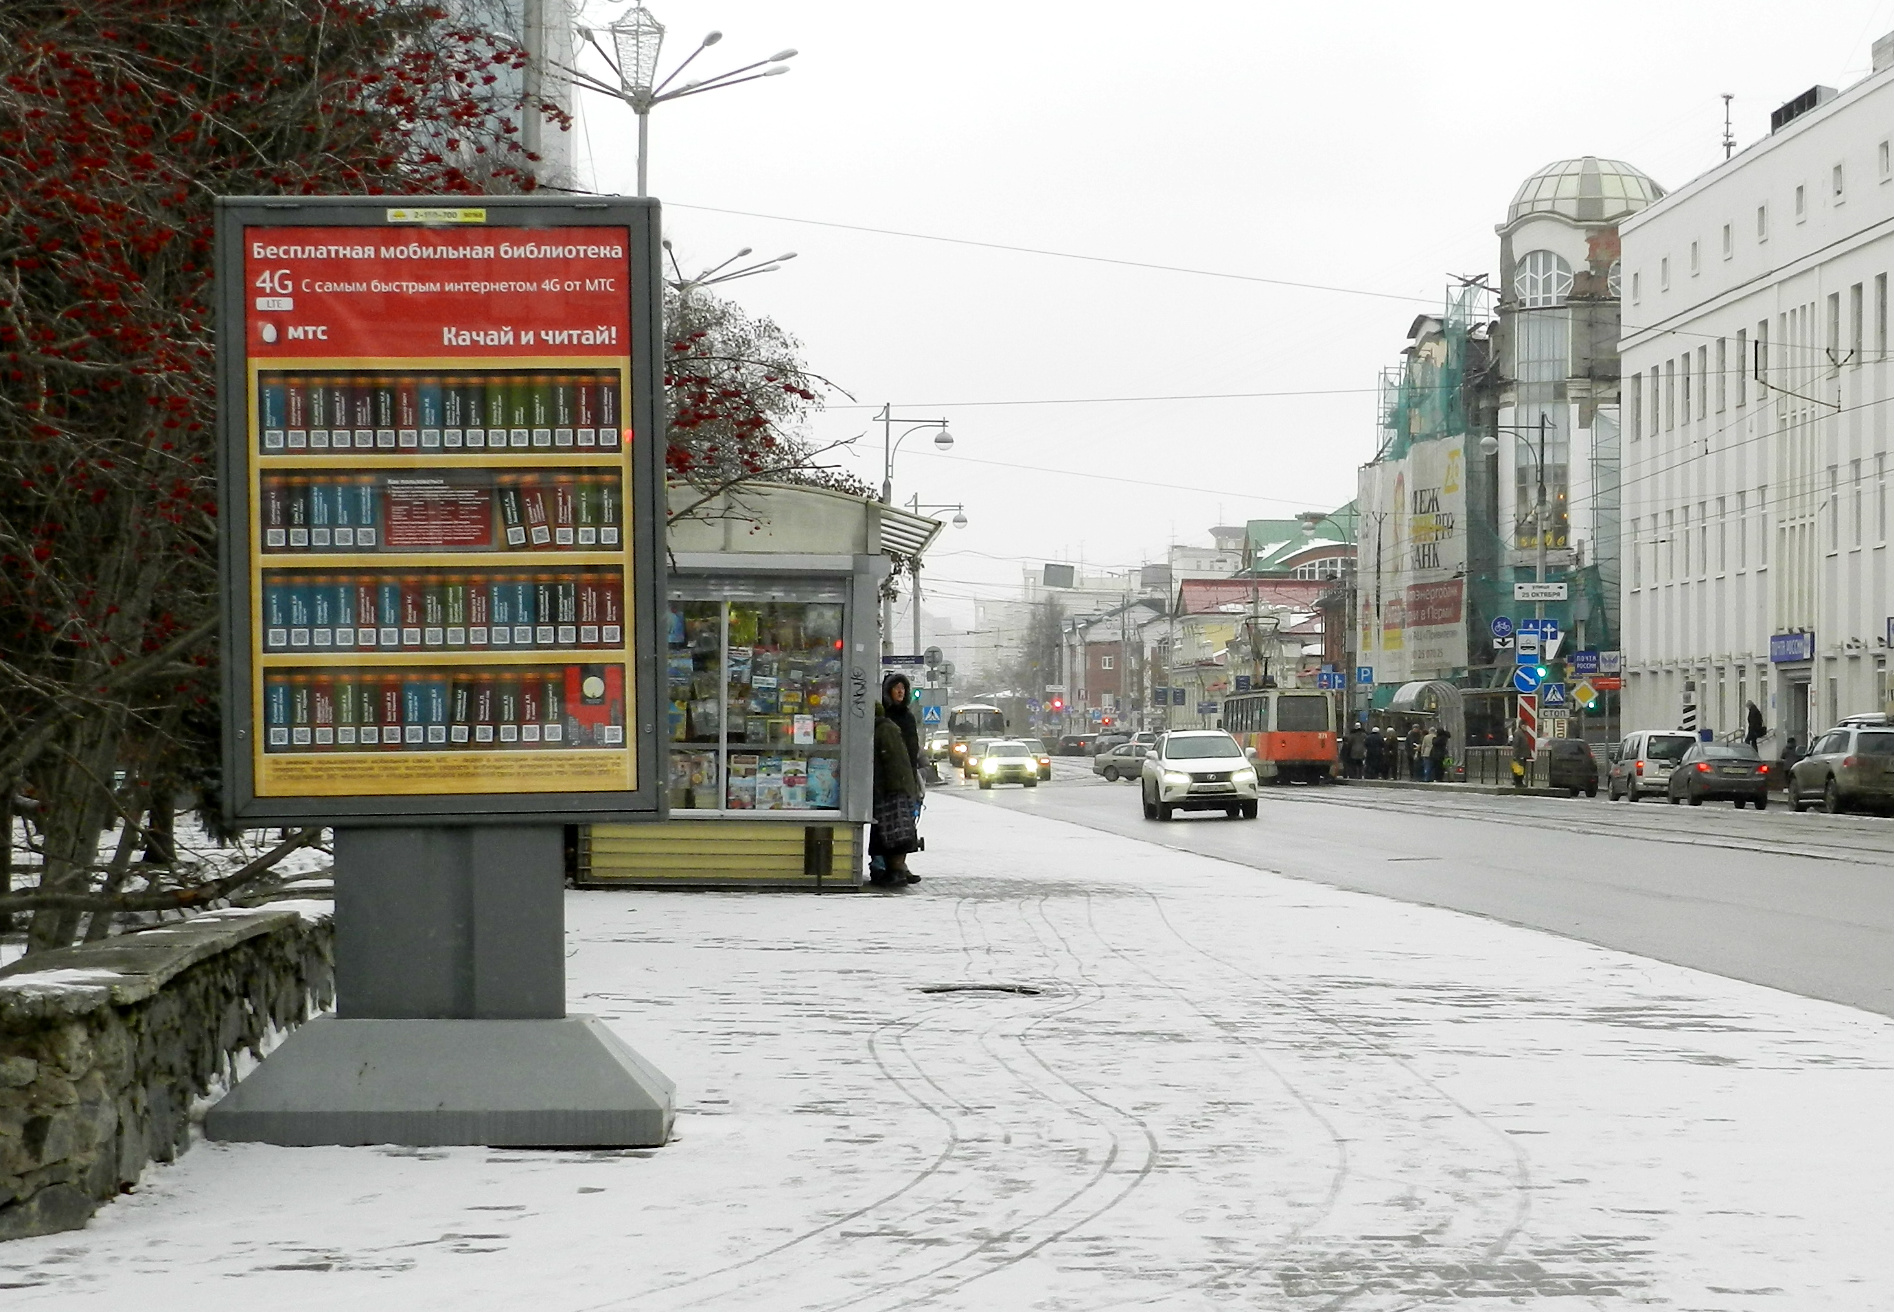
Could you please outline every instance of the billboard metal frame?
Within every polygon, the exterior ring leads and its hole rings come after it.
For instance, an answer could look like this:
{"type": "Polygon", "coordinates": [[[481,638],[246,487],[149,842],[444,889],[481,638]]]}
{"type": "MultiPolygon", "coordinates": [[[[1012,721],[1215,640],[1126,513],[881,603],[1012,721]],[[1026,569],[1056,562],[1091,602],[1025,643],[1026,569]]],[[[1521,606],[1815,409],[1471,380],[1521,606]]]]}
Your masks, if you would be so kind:
{"type": "Polygon", "coordinates": [[[661,395],[660,211],[655,199],[617,197],[227,197],[217,203],[216,260],[217,377],[222,655],[224,813],[233,824],[251,827],[285,824],[405,825],[572,824],[662,818],[665,809],[664,752],[658,729],[660,698],[657,662],[667,590],[663,554],[665,441],[661,395]],[[631,327],[629,393],[624,408],[634,438],[629,455],[631,485],[628,497],[630,590],[627,664],[633,687],[625,735],[634,748],[634,787],[622,791],[257,797],[252,747],[255,680],[250,571],[252,503],[244,268],[246,234],[258,228],[327,226],[411,233],[430,224],[391,218],[391,210],[429,206],[484,208],[490,225],[535,228],[622,226],[626,229],[631,327]]]}

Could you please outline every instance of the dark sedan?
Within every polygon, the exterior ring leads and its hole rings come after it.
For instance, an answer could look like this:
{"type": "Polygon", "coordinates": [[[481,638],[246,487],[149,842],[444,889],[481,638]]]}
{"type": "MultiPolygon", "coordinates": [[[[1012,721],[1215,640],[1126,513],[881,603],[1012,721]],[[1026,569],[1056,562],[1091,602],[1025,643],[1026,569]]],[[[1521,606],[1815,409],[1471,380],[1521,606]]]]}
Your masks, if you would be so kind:
{"type": "Polygon", "coordinates": [[[1671,774],[1667,784],[1667,798],[1673,806],[1686,799],[1693,807],[1711,799],[1729,799],[1739,810],[1747,800],[1759,811],[1767,806],[1771,767],[1760,759],[1755,749],[1744,744],[1718,744],[1698,743],[1686,752],[1671,774]]]}

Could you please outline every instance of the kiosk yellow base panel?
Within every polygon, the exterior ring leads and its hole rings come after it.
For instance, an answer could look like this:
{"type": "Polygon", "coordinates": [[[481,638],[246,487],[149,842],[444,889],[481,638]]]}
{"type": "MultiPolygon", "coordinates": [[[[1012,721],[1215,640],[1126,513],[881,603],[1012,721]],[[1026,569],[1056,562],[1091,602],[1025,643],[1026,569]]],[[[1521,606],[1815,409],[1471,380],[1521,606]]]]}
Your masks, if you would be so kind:
{"type": "Polygon", "coordinates": [[[851,891],[860,887],[864,826],[849,822],[799,823],[672,820],[647,824],[585,826],[579,831],[577,883],[582,887],[683,887],[712,889],[761,888],[851,891]]]}

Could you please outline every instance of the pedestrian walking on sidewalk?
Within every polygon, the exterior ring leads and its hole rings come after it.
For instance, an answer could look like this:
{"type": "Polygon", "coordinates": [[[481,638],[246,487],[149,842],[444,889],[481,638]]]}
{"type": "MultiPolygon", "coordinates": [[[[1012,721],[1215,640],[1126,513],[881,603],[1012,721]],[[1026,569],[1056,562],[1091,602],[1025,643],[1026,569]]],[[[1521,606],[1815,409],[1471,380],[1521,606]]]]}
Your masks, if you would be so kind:
{"type": "Polygon", "coordinates": [[[1434,744],[1437,732],[1434,728],[1430,727],[1422,737],[1419,744],[1417,762],[1420,771],[1419,778],[1424,782],[1433,782],[1434,744]]]}
{"type": "Polygon", "coordinates": [[[1374,779],[1386,778],[1386,768],[1388,745],[1380,730],[1371,727],[1366,731],[1364,748],[1365,754],[1365,773],[1367,778],[1374,779]]]}
{"type": "Polygon", "coordinates": [[[1345,740],[1344,753],[1345,757],[1344,764],[1346,777],[1358,779],[1364,777],[1365,763],[1367,756],[1367,734],[1358,722],[1348,730],[1345,740]]]}
{"type": "Polygon", "coordinates": [[[1530,734],[1522,721],[1516,721],[1511,743],[1511,769],[1515,789],[1521,789],[1525,786],[1528,766],[1533,754],[1533,746],[1530,734]]]}
{"type": "Polygon", "coordinates": [[[1429,761],[1428,775],[1432,782],[1448,782],[1448,763],[1452,740],[1448,729],[1444,726],[1439,726],[1433,731],[1428,749],[1429,761]]]}
{"type": "Polygon", "coordinates": [[[1746,728],[1744,740],[1752,749],[1756,748],[1761,739],[1767,735],[1762,713],[1756,703],[1751,701],[1746,703],[1746,728]]]}
{"type": "Polygon", "coordinates": [[[871,882],[882,887],[900,887],[920,880],[907,868],[907,854],[919,849],[918,814],[923,791],[918,764],[918,734],[908,702],[911,686],[905,677],[897,674],[885,679],[880,700],[876,703],[873,745],[873,822],[870,833],[871,882]]]}
{"type": "Polygon", "coordinates": [[[1402,741],[1402,757],[1406,775],[1410,779],[1420,779],[1420,763],[1423,758],[1421,750],[1422,734],[1418,725],[1412,725],[1402,741]]]}

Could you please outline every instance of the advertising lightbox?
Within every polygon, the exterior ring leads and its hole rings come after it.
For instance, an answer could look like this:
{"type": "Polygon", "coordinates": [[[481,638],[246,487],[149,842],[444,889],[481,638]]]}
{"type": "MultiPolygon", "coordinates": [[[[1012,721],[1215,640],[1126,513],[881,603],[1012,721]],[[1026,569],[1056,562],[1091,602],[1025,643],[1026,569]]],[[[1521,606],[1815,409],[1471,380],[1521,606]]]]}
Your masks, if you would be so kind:
{"type": "Polygon", "coordinates": [[[218,242],[227,809],[241,822],[383,819],[451,823],[616,818],[661,806],[652,696],[662,525],[655,202],[484,198],[477,207],[320,198],[222,201],[218,242]]]}

